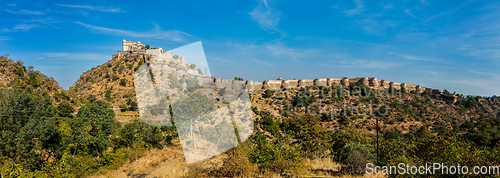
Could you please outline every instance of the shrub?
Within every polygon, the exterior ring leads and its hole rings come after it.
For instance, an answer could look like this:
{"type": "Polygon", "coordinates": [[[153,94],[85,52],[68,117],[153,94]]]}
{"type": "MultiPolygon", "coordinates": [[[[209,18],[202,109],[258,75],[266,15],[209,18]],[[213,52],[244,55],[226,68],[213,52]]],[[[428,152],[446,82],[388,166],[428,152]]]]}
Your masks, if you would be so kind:
{"type": "Polygon", "coordinates": [[[128,81],[125,79],[121,79],[120,82],[121,87],[122,86],[126,86],[126,85],[128,81]]]}
{"type": "Polygon", "coordinates": [[[275,91],[274,91],[267,89],[263,95],[263,98],[268,98],[272,96],[273,95],[275,91]]]}

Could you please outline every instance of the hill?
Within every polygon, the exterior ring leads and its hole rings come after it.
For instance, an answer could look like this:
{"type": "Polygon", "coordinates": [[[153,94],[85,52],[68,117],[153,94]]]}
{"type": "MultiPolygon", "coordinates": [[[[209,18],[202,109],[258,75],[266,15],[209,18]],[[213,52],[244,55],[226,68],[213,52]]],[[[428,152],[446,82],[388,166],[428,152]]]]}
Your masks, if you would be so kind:
{"type": "Polygon", "coordinates": [[[43,97],[47,97],[51,98],[53,103],[67,102],[71,102],[75,106],[79,104],[77,101],[77,96],[70,94],[59,86],[56,80],[43,74],[39,71],[33,69],[33,66],[25,66],[23,61],[14,61],[10,59],[8,55],[2,55],[0,58],[0,88],[6,89],[19,88],[23,90],[27,91],[37,96],[43,97]]]}
{"type": "Polygon", "coordinates": [[[96,97],[97,99],[109,102],[113,106],[117,119],[121,121],[127,121],[133,119],[138,118],[137,105],[135,95],[134,82],[134,71],[143,64],[145,60],[142,58],[120,58],[116,57],[111,60],[99,66],[93,68],[88,71],[83,73],[73,86],[69,88],[69,93],[76,95],[84,99],[92,95],[96,97]]]}

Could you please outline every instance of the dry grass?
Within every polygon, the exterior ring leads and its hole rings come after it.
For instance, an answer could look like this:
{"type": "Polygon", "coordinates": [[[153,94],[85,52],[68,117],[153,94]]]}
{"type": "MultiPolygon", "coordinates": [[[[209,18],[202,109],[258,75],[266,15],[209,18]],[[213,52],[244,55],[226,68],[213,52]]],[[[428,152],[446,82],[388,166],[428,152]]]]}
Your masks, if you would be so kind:
{"type": "Polygon", "coordinates": [[[186,175],[190,172],[197,169],[205,169],[210,165],[221,165],[223,155],[219,155],[213,158],[201,162],[193,163],[188,165],[185,160],[183,152],[179,142],[174,142],[174,146],[166,147],[162,149],[152,149],[146,152],[144,156],[132,162],[127,162],[127,164],[115,170],[104,170],[93,176],[90,177],[95,178],[120,177],[128,177],[142,175],[147,175],[147,177],[182,177],[186,175]]]}

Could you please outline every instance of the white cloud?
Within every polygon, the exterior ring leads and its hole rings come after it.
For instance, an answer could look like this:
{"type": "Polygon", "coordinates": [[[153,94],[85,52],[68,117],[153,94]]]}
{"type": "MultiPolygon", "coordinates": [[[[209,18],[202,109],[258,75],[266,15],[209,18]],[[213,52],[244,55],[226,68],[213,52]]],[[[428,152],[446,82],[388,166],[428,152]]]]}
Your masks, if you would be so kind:
{"type": "Polygon", "coordinates": [[[234,61],[229,60],[218,57],[212,56],[214,57],[210,57],[209,59],[213,59],[217,61],[221,62],[225,64],[234,64],[234,61]]]}
{"type": "Polygon", "coordinates": [[[337,67],[354,68],[373,69],[386,69],[391,68],[397,66],[401,65],[400,64],[388,62],[380,61],[368,60],[348,59],[347,61],[343,60],[339,61],[334,60],[330,60],[330,62],[337,62],[341,64],[339,64],[334,65],[337,67]]]}
{"type": "Polygon", "coordinates": [[[439,76],[440,74],[440,73],[432,71],[422,71],[428,73],[434,76],[439,76]]]}
{"type": "Polygon", "coordinates": [[[273,64],[266,62],[260,60],[254,59],[254,61],[262,65],[270,66],[274,65],[273,64]]]}
{"type": "Polygon", "coordinates": [[[27,31],[33,28],[39,26],[35,24],[19,24],[11,28],[4,28],[0,31],[5,32],[10,32],[23,31],[27,31]]]}
{"type": "Polygon", "coordinates": [[[413,14],[411,9],[406,9],[404,10],[403,11],[403,12],[413,18],[418,18],[413,14]]]}
{"type": "Polygon", "coordinates": [[[269,32],[278,31],[277,27],[280,20],[280,12],[273,9],[269,7],[266,0],[263,0],[263,5],[265,6],[260,5],[255,8],[254,9],[251,13],[249,13],[252,19],[257,22],[261,28],[269,32]]]}
{"type": "Polygon", "coordinates": [[[383,8],[388,9],[392,9],[395,7],[391,4],[389,3],[385,5],[384,4],[383,8]]]}
{"type": "Polygon", "coordinates": [[[448,63],[448,61],[446,61],[443,59],[437,59],[435,58],[431,59],[427,57],[424,58],[424,57],[415,56],[402,54],[397,53],[393,52],[389,52],[386,54],[395,54],[407,60],[422,61],[428,61],[435,62],[448,63]]]}
{"type": "Polygon", "coordinates": [[[68,55],[71,53],[44,53],[44,55],[46,55],[48,57],[63,57],[68,55]]]}
{"type": "Polygon", "coordinates": [[[8,40],[11,40],[11,38],[7,36],[0,36],[0,42],[8,40]]]}
{"type": "Polygon", "coordinates": [[[473,71],[469,71],[472,73],[486,75],[496,78],[499,78],[500,80],[500,74],[490,73],[485,72],[473,71]]]}
{"type": "Polygon", "coordinates": [[[24,14],[39,15],[43,15],[44,13],[40,11],[23,10],[17,11],[17,12],[9,10],[5,10],[8,12],[15,14],[24,14]]]}
{"type": "Polygon", "coordinates": [[[398,66],[399,64],[387,62],[380,61],[364,60],[354,60],[356,61],[352,61],[351,64],[352,66],[356,66],[360,68],[368,68],[383,69],[392,68],[390,67],[398,66]]]}
{"type": "Polygon", "coordinates": [[[87,9],[95,11],[106,12],[113,12],[117,13],[124,12],[126,11],[122,11],[119,7],[117,8],[101,6],[97,6],[83,5],[73,5],[59,4],[55,4],[58,6],[68,7],[72,8],[76,8],[87,9]]]}
{"type": "Polygon", "coordinates": [[[129,37],[147,38],[154,39],[166,39],[178,42],[184,41],[184,38],[191,35],[187,33],[180,31],[172,30],[164,31],[156,24],[155,23],[155,27],[152,31],[146,32],[138,32],[118,29],[114,29],[86,24],[81,22],[74,22],[85,27],[92,30],[103,33],[129,37]]]}
{"type": "Polygon", "coordinates": [[[364,5],[362,1],[360,0],[354,0],[354,1],[356,5],[354,9],[348,10],[343,11],[344,14],[348,16],[349,16],[361,13],[362,12],[365,10],[364,7],[364,5]]]}
{"type": "Polygon", "coordinates": [[[268,51],[271,54],[277,57],[288,57],[294,59],[304,58],[308,57],[312,57],[313,55],[318,53],[318,50],[314,49],[299,49],[285,46],[282,42],[275,42],[265,45],[264,51],[268,51]]]}
{"type": "MultiPolygon", "coordinates": [[[[56,52],[51,52],[47,53],[43,53],[43,54],[38,56],[38,58],[48,59],[58,61],[103,61],[110,60],[112,56],[108,54],[90,53],[80,52],[82,53],[76,53],[56,52]]],[[[61,65],[65,65],[67,64],[63,62],[61,65]]],[[[54,63],[54,62],[55,61],[51,62],[54,63]]]]}

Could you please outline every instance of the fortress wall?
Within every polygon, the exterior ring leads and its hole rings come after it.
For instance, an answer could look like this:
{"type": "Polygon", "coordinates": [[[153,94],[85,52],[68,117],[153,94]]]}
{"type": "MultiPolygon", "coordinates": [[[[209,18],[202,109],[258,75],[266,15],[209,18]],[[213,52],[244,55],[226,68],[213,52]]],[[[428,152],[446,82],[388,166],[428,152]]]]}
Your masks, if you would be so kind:
{"type": "Polygon", "coordinates": [[[328,86],[327,80],[326,78],[322,78],[320,79],[314,79],[314,85],[319,86],[328,86]]]}
{"type": "Polygon", "coordinates": [[[418,85],[416,86],[416,90],[420,93],[426,90],[426,87],[425,87],[418,85]]]}
{"type": "Polygon", "coordinates": [[[418,85],[414,84],[409,84],[403,83],[400,85],[406,89],[404,90],[411,91],[416,90],[416,86],[418,85]]]}
{"type": "Polygon", "coordinates": [[[380,86],[380,83],[377,78],[369,78],[369,87],[371,87],[376,88],[380,86]]]}
{"type": "Polygon", "coordinates": [[[146,54],[150,54],[160,56],[162,55],[162,53],[161,49],[157,48],[158,49],[146,49],[146,54]]]}
{"type": "Polygon", "coordinates": [[[245,86],[246,82],[245,81],[233,80],[232,83],[231,87],[233,91],[234,90],[241,90],[246,88],[245,86]]]}
{"type": "Polygon", "coordinates": [[[128,54],[131,54],[131,52],[127,51],[118,51],[117,56],[121,58],[122,57],[123,57],[128,54]]]}
{"type": "Polygon", "coordinates": [[[341,83],[339,84],[346,86],[348,86],[350,82],[350,80],[346,78],[345,79],[341,79],[341,83]]]}
{"type": "Polygon", "coordinates": [[[298,80],[284,80],[282,83],[282,88],[286,89],[297,88],[298,86],[298,80]]]}
{"type": "Polygon", "coordinates": [[[314,80],[312,79],[301,79],[300,81],[299,79],[298,86],[298,87],[313,86],[314,84],[314,80]]]}
{"type": "MultiPolygon", "coordinates": [[[[255,81],[241,81],[229,79],[215,79],[215,80],[210,77],[204,76],[197,76],[196,78],[199,80],[201,85],[206,86],[213,86],[211,83],[215,82],[217,88],[221,89],[223,88],[235,90],[241,90],[243,89],[255,91],[260,91],[268,89],[273,90],[290,89],[303,87],[310,86],[331,86],[339,84],[344,85],[348,85],[352,83],[350,79],[327,78],[313,79],[289,80],[277,80],[255,81]]],[[[371,88],[387,88],[392,87],[398,90],[400,90],[403,86],[407,91],[411,91],[415,90],[419,92],[427,91],[430,93],[438,94],[442,91],[438,89],[427,88],[420,85],[403,83],[396,82],[392,82],[385,80],[379,80],[376,78],[362,78],[354,79],[357,83],[365,85],[366,83],[371,88]]]]}
{"type": "Polygon", "coordinates": [[[263,82],[261,81],[246,81],[246,84],[247,90],[261,90],[263,86],[263,82]]]}
{"type": "Polygon", "coordinates": [[[401,90],[401,83],[397,82],[391,82],[390,81],[389,86],[399,90],[400,88],[401,90]]]}
{"type": "Polygon", "coordinates": [[[214,79],[212,77],[206,76],[197,76],[194,78],[198,80],[200,85],[204,87],[208,87],[212,86],[213,88],[214,83],[214,79]]]}
{"type": "Polygon", "coordinates": [[[265,81],[264,81],[263,85],[263,89],[276,90],[280,90],[282,86],[280,85],[282,85],[282,81],[280,80],[267,80],[265,81]]]}
{"type": "Polygon", "coordinates": [[[232,79],[226,79],[216,78],[215,81],[216,88],[224,88],[231,89],[232,83],[232,79]]]}
{"type": "Polygon", "coordinates": [[[354,84],[355,84],[359,82],[362,78],[356,77],[357,78],[353,78],[349,79],[349,84],[347,85],[354,84]]]}
{"type": "Polygon", "coordinates": [[[341,80],[343,79],[337,78],[328,78],[327,81],[327,85],[330,86],[339,85],[341,80]]]}
{"type": "Polygon", "coordinates": [[[380,80],[380,87],[385,88],[389,88],[390,86],[390,81],[384,80],[380,80]]]}
{"type": "Polygon", "coordinates": [[[366,77],[362,78],[360,78],[357,83],[359,83],[365,86],[369,86],[369,79],[366,77]]]}

